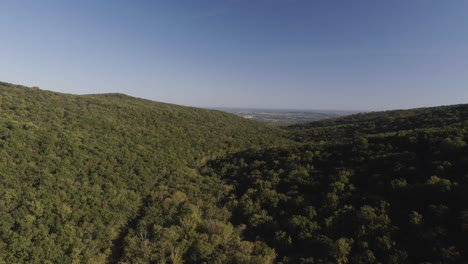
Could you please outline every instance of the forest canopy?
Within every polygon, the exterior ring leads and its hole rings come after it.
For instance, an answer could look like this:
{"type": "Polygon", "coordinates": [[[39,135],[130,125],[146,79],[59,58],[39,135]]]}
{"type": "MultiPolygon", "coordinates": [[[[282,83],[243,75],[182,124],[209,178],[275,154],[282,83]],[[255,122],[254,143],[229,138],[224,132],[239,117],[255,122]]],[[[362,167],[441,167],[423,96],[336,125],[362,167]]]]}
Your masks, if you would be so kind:
{"type": "Polygon", "coordinates": [[[459,263],[468,261],[468,105],[459,105],[361,114],[280,128],[270,126],[222,112],[155,102],[119,94],[85,95],[67,95],[0,82],[0,248],[0,263],[459,263]]]}

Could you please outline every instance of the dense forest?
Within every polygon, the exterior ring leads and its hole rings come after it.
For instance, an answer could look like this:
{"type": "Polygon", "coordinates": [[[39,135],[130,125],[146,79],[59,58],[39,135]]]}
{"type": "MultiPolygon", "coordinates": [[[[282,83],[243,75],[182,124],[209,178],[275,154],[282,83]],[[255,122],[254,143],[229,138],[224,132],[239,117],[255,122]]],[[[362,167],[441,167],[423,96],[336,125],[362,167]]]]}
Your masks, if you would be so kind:
{"type": "Polygon", "coordinates": [[[361,114],[278,128],[218,111],[178,106],[135,98],[120,94],[84,95],[67,95],[0,82],[0,263],[468,263],[468,105],[459,105],[361,114]]]}

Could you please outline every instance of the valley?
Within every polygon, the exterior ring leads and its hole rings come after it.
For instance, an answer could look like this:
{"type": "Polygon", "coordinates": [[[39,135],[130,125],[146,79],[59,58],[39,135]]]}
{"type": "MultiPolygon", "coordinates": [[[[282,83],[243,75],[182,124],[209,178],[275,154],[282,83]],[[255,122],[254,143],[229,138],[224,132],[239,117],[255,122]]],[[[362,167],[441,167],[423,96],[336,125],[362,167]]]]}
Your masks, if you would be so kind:
{"type": "Polygon", "coordinates": [[[5,263],[350,263],[460,263],[467,260],[468,192],[468,105],[459,105],[357,114],[282,127],[273,126],[224,112],[149,101],[119,94],[79,95],[64,94],[0,82],[0,220],[0,262],[5,263]]]}

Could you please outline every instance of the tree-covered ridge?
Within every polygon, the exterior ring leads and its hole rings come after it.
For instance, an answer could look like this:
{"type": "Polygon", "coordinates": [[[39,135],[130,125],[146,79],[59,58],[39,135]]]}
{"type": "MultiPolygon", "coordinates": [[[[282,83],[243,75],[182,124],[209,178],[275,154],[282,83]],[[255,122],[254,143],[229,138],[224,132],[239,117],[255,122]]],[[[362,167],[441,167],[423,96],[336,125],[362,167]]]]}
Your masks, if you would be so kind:
{"type": "Polygon", "coordinates": [[[357,114],[344,117],[321,120],[305,124],[292,125],[286,128],[294,132],[291,136],[299,141],[310,140],[317,141],[324,140],[324,141],[348,138],[348,139],[360,134],[373,134],[426,128],[439,127],[458,125],[464,126],[468,118],[468,105],[456,105],[414,109],[406,110],[398,110],[357,114]]]}
{"type": "MultiPolygon", "coordinates": [[[[139,221],[152,211],[164,212],[164,206],[177,203],[181,210],[170,214],[164,214],[152,220],[163,228],[173,229],[169,238],[152,237],[159,242],[157,255],[139,255],[141,262],[169,260],[174,263],[187,257],[189,246],[191,256],[208,259],[212,257],[233,261],[240,257],[253,259],[274,256],[274,252],[263,246],[261,242],[254,243],[242,241],[240,228],[232,226],[222,214],[225,210],[217,207],[218,191],[223,189],[221,180],[201,178],[196,169],[207,160],[255,146],[262,147],[284,143],[279,130],[225,113],[153,102],[124,96],[106,95],[74,96],[50,92],[2,83],[0,87],[0,194],[2,198],[0,203],[0,263],[33,263],[120,262],[130,258],[137,260],[136,252],[126,250],[139,241],[127,240],[126,236],[133,234],[133,229],[143,225],[139,221]],[[198,253],[193,238],[203,234],[214,240],[219,234],[197,228],[216,220],[219,226],[234,230],[230,237],[231,244],[213,251],[198,253]],[[190,241],[179,247],[172,239],[180,240],[184,232],[178,227],[189,209],[197,216],[196,227],[190,241]]],[[[219,246],[217,241],[207,241],[199,246],[219,246]]]]}

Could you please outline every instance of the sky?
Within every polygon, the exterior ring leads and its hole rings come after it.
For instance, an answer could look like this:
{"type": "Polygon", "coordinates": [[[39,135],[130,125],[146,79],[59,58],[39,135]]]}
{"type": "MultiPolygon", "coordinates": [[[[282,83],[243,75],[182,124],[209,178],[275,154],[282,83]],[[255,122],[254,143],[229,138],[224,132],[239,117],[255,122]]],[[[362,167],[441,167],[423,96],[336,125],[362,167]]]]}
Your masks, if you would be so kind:
{"type": "Polygon", "coordinates": [[[39,87],[46,90],[77,94],[106,93],[123,93],[152,100],[199,107],[231,107],[344,110],[384,110],[453,104],[468,103],[468,0],[220,0],[156,0],[152,1],[96,0],[0,0],[0,81],[39,87]]]}

